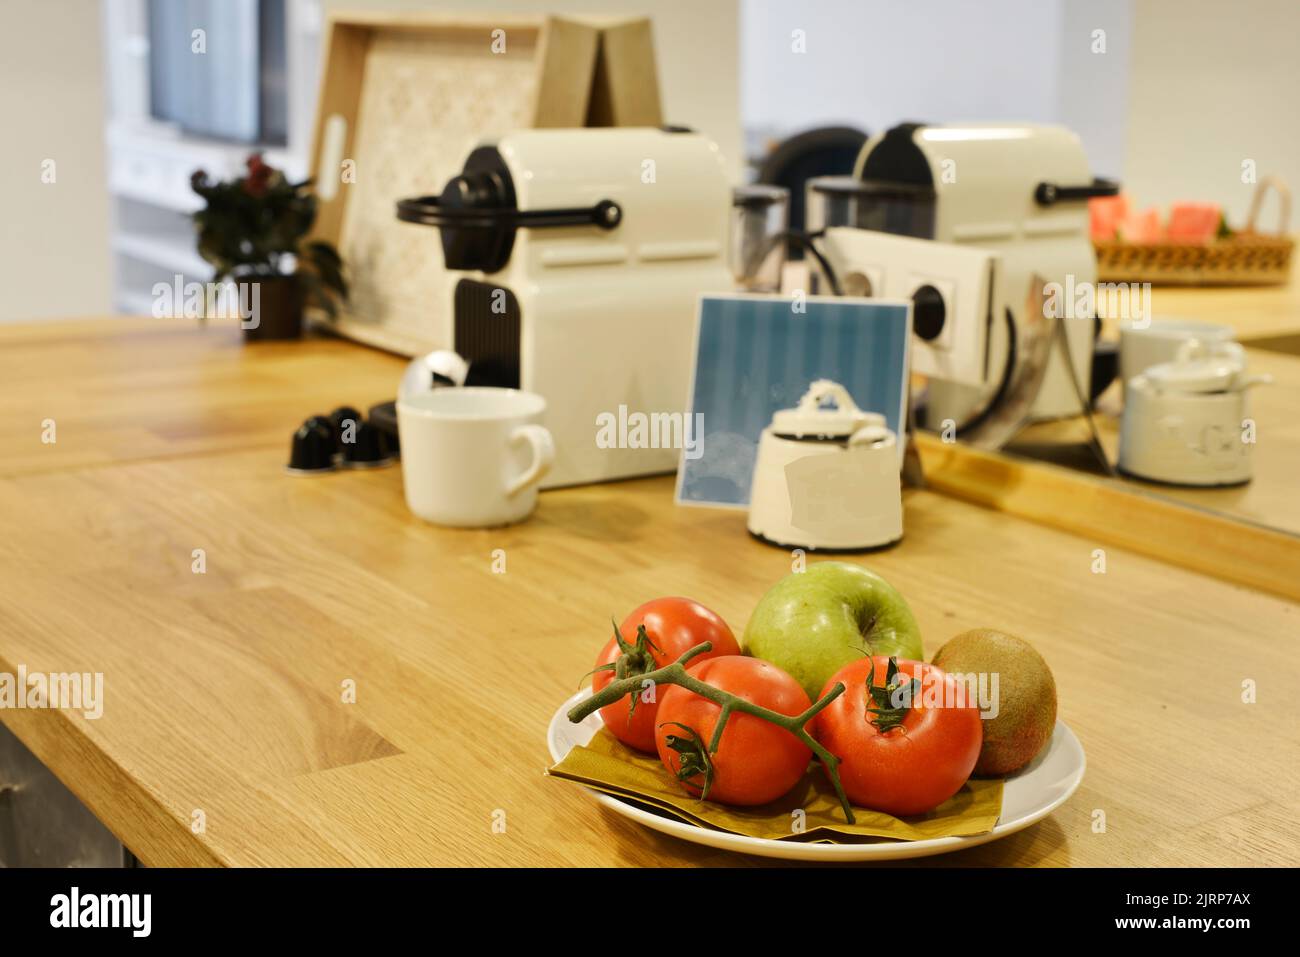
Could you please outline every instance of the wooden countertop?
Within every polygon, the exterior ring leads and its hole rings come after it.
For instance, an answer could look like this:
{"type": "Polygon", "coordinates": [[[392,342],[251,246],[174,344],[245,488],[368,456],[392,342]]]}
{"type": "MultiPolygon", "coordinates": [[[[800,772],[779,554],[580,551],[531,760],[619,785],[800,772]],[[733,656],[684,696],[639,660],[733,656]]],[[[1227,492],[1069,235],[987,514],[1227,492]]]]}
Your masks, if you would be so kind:
{"type": "Polygon", "coordinates": [[[1239,340],[1247,344],[1260,340],[1300,335],[1300,267],[1294,267],[1289,284],[1277,286],[1234,286],[1212,287],[1156,286],[1152,288],[1152,312],[1156,318],[1192,318],[1232,325],[1239,340]]]}
{"type": "MultiPolygon", "coordinates": [[[[242,348],[235,330],[160,319],[0,327],[0,514],[0,670],[104,672],[104,717],[40,710],[0,710],[6,724],[147,864],[644,865],[760,863],[654,834],[601,809],[571,784],[546,778],[546,722],[591,666],[610,618],[657,594],[689,594],[717,609],[739,633],[762,591],[790,570],[789,555],[750,540],[741,514],[674,507],[668,478],[543,493],[534,519],[512,529],[456,531],[424,525],[405,510],[399,469],[294,479],[283,472],[291,429],[305,416],[347,401],[363,407],[392,393],[402,362],[337,340],[242,348]],[[56,419],[57,443],[40,443],[44,419],[56,419]],[[206,574],[191,571],[195,548],[206,550],[206,574]],[[356,703],[340,701],[345,680],[355,681],[356,703]],[[505,553],[506,573],[493,574],[494,550],[505,553]],[[494,811],[505,811],[506,832],[493,833],[494,811]]],[[[987,624],[1031,639],[1055,669],[1063,718],[1081,738],[1090,764],[1080,792],[1049,818],[1019,835],[931,863],[1046,865],[1300,864],[1300,726],[1293,717],[1300,686],[1297,605],[1111,548],[1105,575],[1092,574],[1094,542],[927,492],[908,492],[904,543],[865,560],[907,594],[931,651],[957,631],[987,624]],[[1241,703],[1245,680],[1257,682],[1257,704],[1241,703]]]]}

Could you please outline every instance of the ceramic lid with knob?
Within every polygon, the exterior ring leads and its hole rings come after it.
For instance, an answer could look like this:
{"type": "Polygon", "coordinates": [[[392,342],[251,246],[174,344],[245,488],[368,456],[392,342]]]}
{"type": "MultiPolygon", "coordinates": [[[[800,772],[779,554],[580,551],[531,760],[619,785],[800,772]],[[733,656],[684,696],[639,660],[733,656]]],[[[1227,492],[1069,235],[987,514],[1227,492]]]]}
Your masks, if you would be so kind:
{"type": "Polygon", "coordinates": [[[1220,357],[1162,363],[1151,367],[1146,371],[1145,376],[1153,386],[1163,391],[1202,393],[1222,392],[1230,390],[1238,376],[1243,371],[1241,365],[1233,359],[1220,357]]]}
{"type": "Polygon", "coordinates": [[[1151,386],[1163,392],[1204,394],[1235,391],[1271,381],[1269,376],[1246,376],[1245,352],[1238,343],[1222,343],[1209,347],[1194,340],[1180,346],[1176,360],[1151,366],[1144,374],[1151,386]]]}
{"type": "Polygon", "coordinates": [[[772,431],[779,436],[806,437],[819,437],[847,439],[864,426],[885,426],[885,416],[859,409],[845,387],[831,380],[821,379],[813,382],[796,407],[778,411],[773,415],[772,431]]]}

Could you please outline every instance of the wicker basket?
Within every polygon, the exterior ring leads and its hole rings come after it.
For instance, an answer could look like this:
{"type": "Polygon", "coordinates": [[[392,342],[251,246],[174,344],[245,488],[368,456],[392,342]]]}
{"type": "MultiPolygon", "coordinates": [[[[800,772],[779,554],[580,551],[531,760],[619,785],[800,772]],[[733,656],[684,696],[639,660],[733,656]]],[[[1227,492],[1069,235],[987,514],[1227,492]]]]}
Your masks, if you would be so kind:
{"type": "Polygon", "coordinates": [[[1246,229],[1208,244],[1166,242],[1146,244],[1133,244],[1113,240],[1095,241],[1099,282],[1150,282],[1155,284],[1204,285],[1262,285],[1285,284],[1288,280],[1295,241],[1286,235],[1290,217],[1290,192],[1276,176],[1261,180],[1253,198],[1246,229]],[[1257,218],[1270,186],[1279,194],[1280,222],[1276,235],[1256,231],[1257,218]]]}

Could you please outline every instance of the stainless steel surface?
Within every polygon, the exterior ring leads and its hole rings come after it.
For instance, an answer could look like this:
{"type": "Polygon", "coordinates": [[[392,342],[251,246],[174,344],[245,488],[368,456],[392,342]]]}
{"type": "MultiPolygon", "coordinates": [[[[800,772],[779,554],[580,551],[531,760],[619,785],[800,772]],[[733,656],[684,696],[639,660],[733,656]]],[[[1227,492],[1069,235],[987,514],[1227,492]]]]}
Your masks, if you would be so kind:
{"type": "Polygon", "coordinates": [[[113,867],[132,866],[134,858],[113,835],[6,727],[0,724],[0,867],[113,867]]]}

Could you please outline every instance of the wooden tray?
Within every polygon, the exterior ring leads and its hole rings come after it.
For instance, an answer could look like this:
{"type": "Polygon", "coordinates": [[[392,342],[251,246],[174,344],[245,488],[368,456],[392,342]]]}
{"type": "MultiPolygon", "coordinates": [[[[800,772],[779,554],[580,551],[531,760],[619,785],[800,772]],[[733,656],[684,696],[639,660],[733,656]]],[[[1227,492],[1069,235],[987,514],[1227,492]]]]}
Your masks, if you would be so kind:
{"type": "Polygon", "coordinates": [[[312,174],[321,203],[313,235],[334,242],[342,253],[351,287],[350,301],[335,321],[314,313],[312,320],[355,340],[410,356],[451,345],[450,290],[456,279],[445,270],[438,230],[415,228],[396,220],[395,203],[401,197],[434,193],[460,171],[466,155],[484,138],[516,128],[662,124],[648,20],[609,21],[601,25],[556,17],[466,17],[378,14],[337,14],[329,20],[312,157],[312,174]],[[644,71],[650,65],[632,84],[620,62],[644,71]]]}

